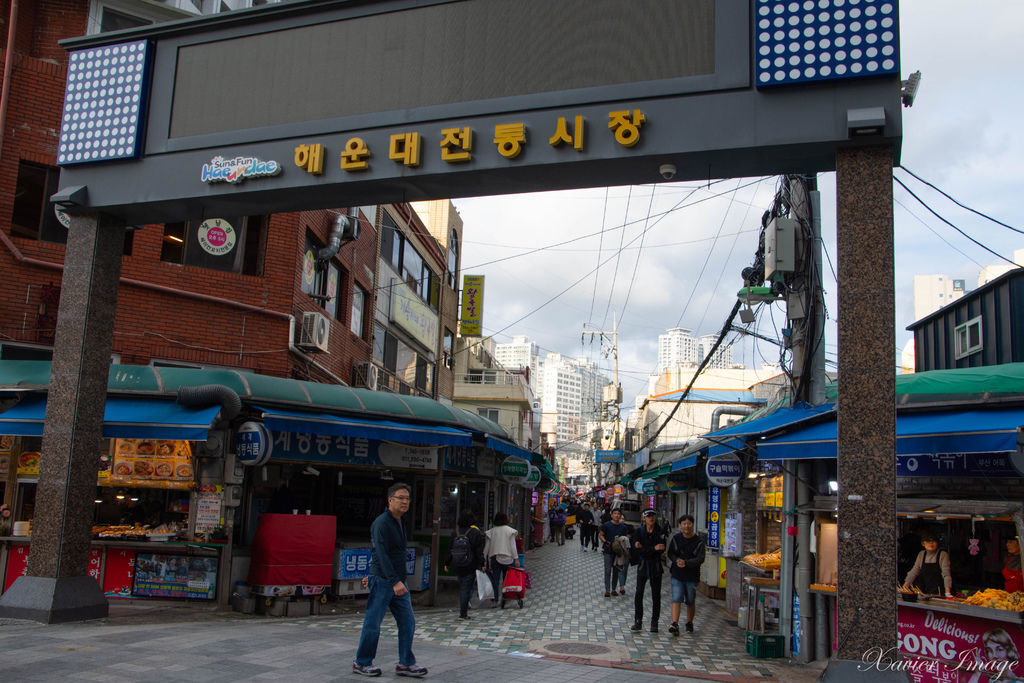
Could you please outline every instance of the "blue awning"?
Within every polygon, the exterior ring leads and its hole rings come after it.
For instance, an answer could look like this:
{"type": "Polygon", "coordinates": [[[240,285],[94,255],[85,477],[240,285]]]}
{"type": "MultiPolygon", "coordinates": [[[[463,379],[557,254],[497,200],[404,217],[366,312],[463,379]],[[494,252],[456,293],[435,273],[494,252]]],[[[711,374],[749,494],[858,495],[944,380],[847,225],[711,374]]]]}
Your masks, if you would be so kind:
{"type": "Polygon", "coordinates": [[[673,462],[672,464],[671,471],[676,471],[693,467],[697,465],[698,454],[694,452],[694,454],[687,456],[673,462]]]}
{"type": "Polygon", "coordinates": [[[266,427],[272,431],[278,431],[327,435],[426,445],[472,446],[472,435],[465,431],[449,427],[389,421],[351,418],[322,413],[312,413],[259,406],[253,406],[264,413],[263,420],[266,427]]]}
{"type": "Polygon", "coordinates": [[[522,448],[515,444],[504,440],[488,436],[485,441],[486,447],[507,455],[517,457],[532,463],[533,452],[522,448]]]}
{"type": "MultiPolygon", "coordinates": [[[[195,409],[183,406],[171,401],[141,398],[110,397],[106,400],[102,436],[108,438],[120,438],[182,440],[205,441],[211,424],[220,410],[220,406],[195,409]]],[[[37,396],[22,401],[0,415],[0,434],[9,434],[21,436],[42,436],[46,406],[46,397],[37,396]]]]}
{"type": "MultiPolygon", "coordinates": [[[[1024,424],[1024,408],[996,409],[897,414],[896,454],[902,456],[947,453],[987,453],[1017,451],[1017,428],[1024,424]]],[[[758,459],[792,459],[836,458],[837,422],[832,420],[794,430],[758,443],[758,459]]]]}
{"type": "Polygon", "coordinates": [[[830,403],[817,406],[801,403],[792,407],[782,408],[762,417],[737,424],[708,434],[703,437],[716,442],[709,448],[708,457],[726,453],[743,448],[749,438],[784,429],[818,417],[834,410],[836,404],[830,403]]]}

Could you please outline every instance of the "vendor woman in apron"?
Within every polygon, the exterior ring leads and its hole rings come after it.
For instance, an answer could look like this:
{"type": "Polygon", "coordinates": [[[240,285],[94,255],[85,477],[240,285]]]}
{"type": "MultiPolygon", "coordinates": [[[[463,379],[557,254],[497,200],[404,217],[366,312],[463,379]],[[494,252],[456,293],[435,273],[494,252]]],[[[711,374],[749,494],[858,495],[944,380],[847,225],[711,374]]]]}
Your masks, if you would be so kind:
{"type": "Polygon", "coordinates": [[[921,536],[921,542],[924,549],[919,553],[913,566],[905,578],[904,588],[909,588],[911,584],[916,584],[919,589],[926,594],[951,596],[952,580],[950,570],[950,560],[947,551],[938,551],[938,542],[934,535],[927,533],[921,536]]]}
{"type": "Polygon", "coordinates": [[[1024,591],[1024,575],[1022,575],[1020,544],[1018,539],[1015,537],[1006,540],[1007,555],[1005,564],[1002,572],[1005,582],[1005,590],[1008,592],[1024,591]]]}

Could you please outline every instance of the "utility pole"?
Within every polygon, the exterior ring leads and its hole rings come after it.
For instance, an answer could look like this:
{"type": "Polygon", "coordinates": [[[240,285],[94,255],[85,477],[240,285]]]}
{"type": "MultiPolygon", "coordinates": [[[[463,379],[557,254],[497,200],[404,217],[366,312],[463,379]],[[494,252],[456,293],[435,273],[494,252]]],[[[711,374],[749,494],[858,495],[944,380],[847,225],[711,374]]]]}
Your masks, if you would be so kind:
{"type": "MultiPolygon", "coordinates": [[[[611,341],[611,353],[613,357],[614,377],[614,391],[610,396],[608,391],[603,391],[603,403],[605,407],[614,409],[614,450],[621,450],[621,410],[622,392],[619,380],[618,351],[617,340],[617,325],[616,312],[613,311],[613,328],[611,332],[586,329],[585,324],[582,334],[591,336],[591,340],[596,335],[600,336],[602,342],[611,341]]],[[[621,477],[621,463],[619,463],[617,469],[621,477]]],[[[606,352],[602,350],[603,354],[607,357],[606,352]]]]}

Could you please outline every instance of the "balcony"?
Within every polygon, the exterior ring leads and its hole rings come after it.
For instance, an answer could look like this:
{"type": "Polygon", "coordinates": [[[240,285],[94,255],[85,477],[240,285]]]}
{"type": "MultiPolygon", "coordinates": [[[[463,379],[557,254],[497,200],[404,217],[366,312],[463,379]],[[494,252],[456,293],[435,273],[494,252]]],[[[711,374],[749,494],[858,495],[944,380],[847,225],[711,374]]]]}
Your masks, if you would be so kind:
{"type": "Polygon", "coordinates": [[[480,370],[455,376],[455,397],[460,398],[487,400],[520,401],[529,406],[530,401],[528,383],[522,374],[491,370],[480,370]]]}

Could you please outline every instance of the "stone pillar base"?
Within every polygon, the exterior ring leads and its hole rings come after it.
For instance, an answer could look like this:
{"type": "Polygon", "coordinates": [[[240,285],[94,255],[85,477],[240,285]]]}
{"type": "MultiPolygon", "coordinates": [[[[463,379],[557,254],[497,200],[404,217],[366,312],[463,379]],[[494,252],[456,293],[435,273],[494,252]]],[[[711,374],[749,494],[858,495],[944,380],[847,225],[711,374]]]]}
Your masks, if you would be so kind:
{"type": "Polygon", "coordinates": [[[49,624],[103,618],[108,615],[108,602],[96,580],[91,575],[59,578],[38,577],[25,575],[18,578],[0,598],[0,617],[32,620],[49,624]]]}
{"type": "Polygon", "coordinates": [[[818,683],[907,683],[910,679],[906,671],[896,670],[896,666],[886,666],[884,660],[880,666],[873,660],[868,662],[855,660],[833,659],[828,662],[826,669],[818,679],[818,683]]]}

